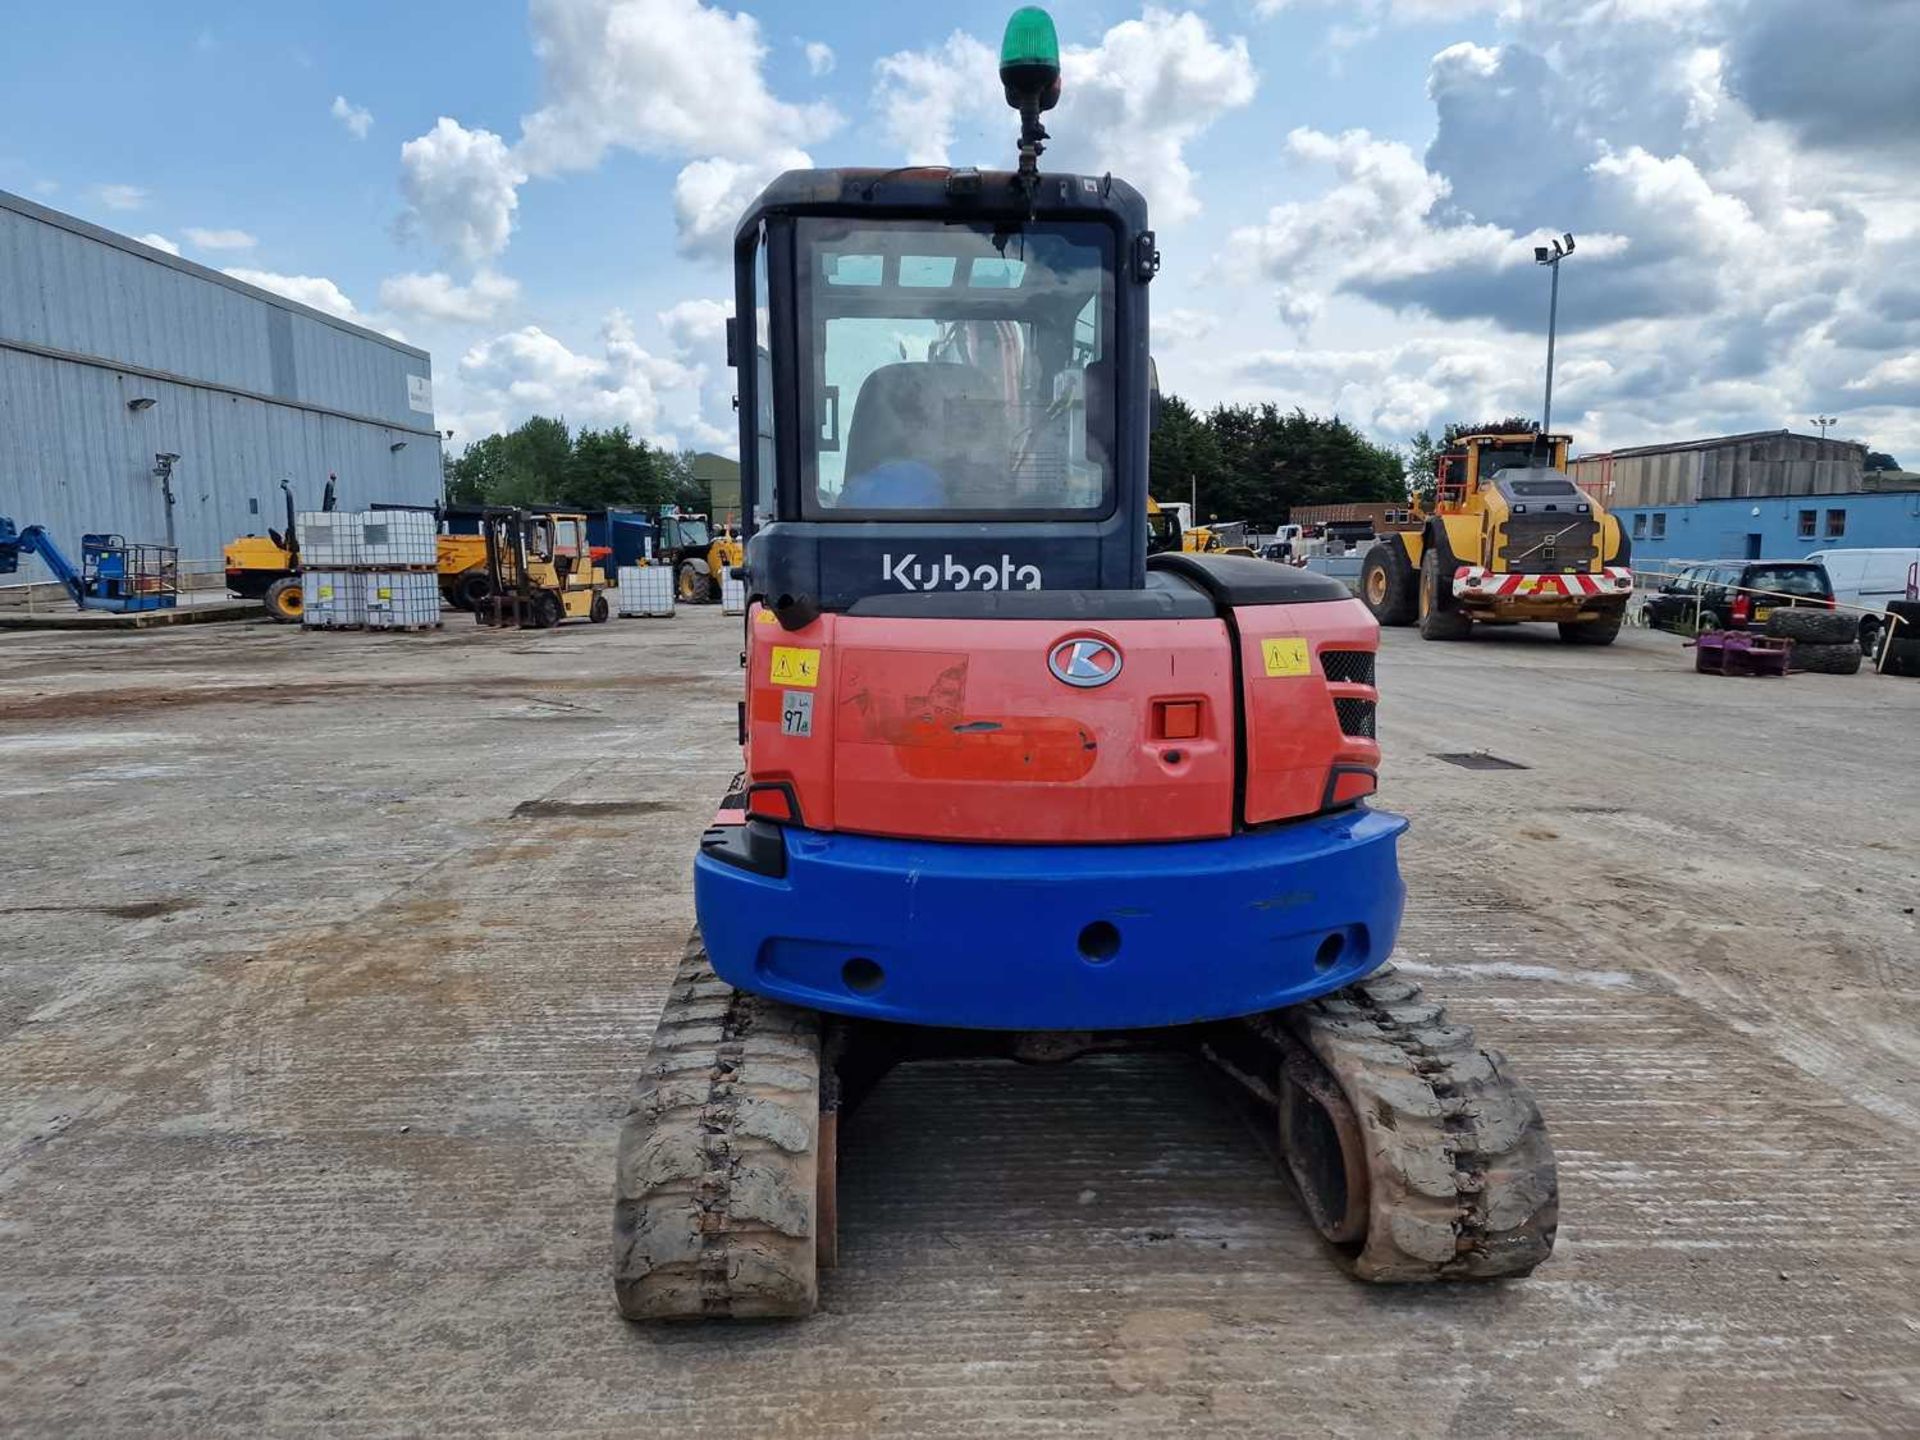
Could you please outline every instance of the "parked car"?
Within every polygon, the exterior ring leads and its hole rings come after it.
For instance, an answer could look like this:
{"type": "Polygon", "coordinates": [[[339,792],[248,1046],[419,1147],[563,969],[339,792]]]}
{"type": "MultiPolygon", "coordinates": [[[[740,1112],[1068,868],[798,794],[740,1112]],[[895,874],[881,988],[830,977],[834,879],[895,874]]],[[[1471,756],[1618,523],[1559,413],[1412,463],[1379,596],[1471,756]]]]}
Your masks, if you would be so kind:
{"type": "Polygon", "coordinates": [[[1832,610],[1835,592],[1825,567],[1817,561],[1753,560],[1689,562],[1679,569],[1678,578],[1667,583],[1645,601],[1646,622],[1651,627],[1689,635],[1696,631],[1759,628],[1777,608],[1809,607],[1832,610]]]}
{"type": "Polygon", "coordinates": [[[1863,652],[1874,653],[1889,602],[1907,599],[1909,579],[1920,569],[1920,548],[1854,548],[1815,551],[1805,558],[1825,565],[1838,602],[1878,612],[1860,618],[1859,631],[1863,652]]]}

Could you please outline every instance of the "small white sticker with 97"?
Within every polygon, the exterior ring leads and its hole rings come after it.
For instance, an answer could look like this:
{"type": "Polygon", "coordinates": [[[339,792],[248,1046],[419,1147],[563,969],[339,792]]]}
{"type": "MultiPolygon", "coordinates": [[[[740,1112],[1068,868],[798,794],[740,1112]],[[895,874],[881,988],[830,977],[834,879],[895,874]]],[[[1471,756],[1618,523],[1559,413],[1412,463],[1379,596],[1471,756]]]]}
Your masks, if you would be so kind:
{"type": "Polygon", "coordinates": [[[782,735],[804,738],[811,738],[814,695],[811,691],[782,691],[782,735]]]}

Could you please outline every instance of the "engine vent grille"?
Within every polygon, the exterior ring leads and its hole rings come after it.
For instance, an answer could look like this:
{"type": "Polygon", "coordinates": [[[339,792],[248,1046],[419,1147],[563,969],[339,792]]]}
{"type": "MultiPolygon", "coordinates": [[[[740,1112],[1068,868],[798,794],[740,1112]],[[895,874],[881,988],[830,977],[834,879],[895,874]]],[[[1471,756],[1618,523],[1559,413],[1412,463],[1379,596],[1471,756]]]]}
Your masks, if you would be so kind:
{"type": "Polygon", "coordinates": [[[1506,525],[1506,543],[1501,553],[1509,573],[1547,573],[1589,569],[1598,552],[1599,525],[1589,517],[1555,510],[1554,512],[1511,516],[1506,525]]]}
{"type": "Polygon", "coordinates": [[[1374,738],[1376,733],[1376,701],[1347,697],[1337,697],[1334,701],[1338,721],[1343,734],[1350,737],[1374,738]]]}
{"type": "Polygon", "coordinates": [[[1324,676],[1331,681],[1369,685],[1375,684],[1375,653],[1370,651],[1354,650],[1324,649],[1319,653],[1324,676]]]}

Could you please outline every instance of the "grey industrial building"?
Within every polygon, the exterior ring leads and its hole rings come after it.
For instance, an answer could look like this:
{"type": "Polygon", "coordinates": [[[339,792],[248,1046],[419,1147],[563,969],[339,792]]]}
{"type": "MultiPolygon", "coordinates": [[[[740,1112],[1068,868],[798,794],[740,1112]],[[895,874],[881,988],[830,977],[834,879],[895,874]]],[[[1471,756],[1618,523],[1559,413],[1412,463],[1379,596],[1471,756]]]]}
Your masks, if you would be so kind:
{"type": "Polygon", "coordinates": [[[1624,449],[1574,458],[1568,469],[1573,479],[1617,515],[1630,536],[1636,565],[1647,571],[1683,559],[1796,558],[1827,548],[1920,548],[1920,479],[1904,472],[1867,471],[1868,448],[1855,441],[1776,430],[1624,449]]]}
{"type": "Polygon", "coordinates": [[[441,494],[441,437],[434,420],[430,356],[419,349],[8,193],[0,191],[0,511],[21,526],[41,523],[72,554],[86,531],[177,545],[183,570],[215,574],[226,540],[282,525],[281,480],[291,481],[302,508],[316,508],[328,473],[338,474],[341,506],[358,509],[376,500],[429,505],[441,494]]]}

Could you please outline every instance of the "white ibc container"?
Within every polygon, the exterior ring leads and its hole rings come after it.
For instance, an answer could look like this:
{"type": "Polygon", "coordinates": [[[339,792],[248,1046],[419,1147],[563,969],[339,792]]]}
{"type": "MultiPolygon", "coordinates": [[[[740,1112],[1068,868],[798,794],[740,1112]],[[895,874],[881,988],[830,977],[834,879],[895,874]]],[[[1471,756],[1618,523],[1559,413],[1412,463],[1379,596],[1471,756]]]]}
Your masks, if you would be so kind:
{"type": "Polygon", "coordinates": [[[741,615],[745,613],[747,605],[746,587],[744,582],[727,576],[721,581],[721,600],[723,613],[730,615],[741,615]]]}
{"type": "Polygon", "coordinates": [[[437,559],[436,523],[431,512],[406,510],[369,511],[360,516],[360,564],[370,567],[387,568],[436,565],[437,559]]]}
{"type": "Polygon", "coordinates": [[[366,623],[365,588],[361,574],[342,570],[309,568],[302,571],[303,612],[302,621],[307,628],[358,628],[366,623]]]}
{"type": "Polygon", "coordinates": [[[352,567],[366,563],[361,559],[363,512],[303,512],[295,518],[303,566],[325,570],[352,567]]]}
{"type": "Polygon", "coordinates": [[[436,627],[441,624],[441,602],[437,573],[412,570],[408,571],[369,571],[362,574],[367,629],[386,629],[436,627]]]}
{"type": "Polygon", "coordinates": [[[671,616],[674,612],[673,569],[668,566],[619,567],[618,575],[618,613],[623,616],[671,616]]]}

